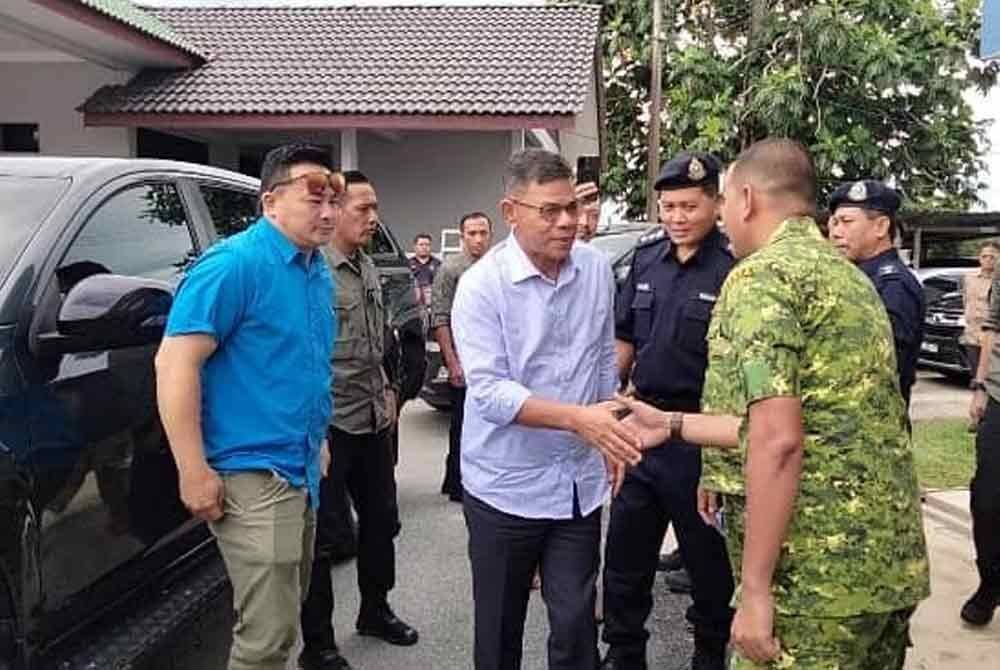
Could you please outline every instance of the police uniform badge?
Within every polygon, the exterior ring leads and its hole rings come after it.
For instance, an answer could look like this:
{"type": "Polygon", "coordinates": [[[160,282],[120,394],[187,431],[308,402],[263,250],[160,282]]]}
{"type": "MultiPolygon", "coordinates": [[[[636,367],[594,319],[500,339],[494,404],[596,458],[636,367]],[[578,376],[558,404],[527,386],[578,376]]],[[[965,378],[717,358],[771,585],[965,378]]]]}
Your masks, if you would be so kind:
{"type": "Polygon", "coordinates": [[[688,176],[691,181],[696,182],[703,180],[706,176],[706,169],[702,162],[697,158],[691,158],[688,168],[688,176]]]}
{"type": "Polygon", "coordinates": [[[852,185],[847,194],[847,197],[854,202],[861,202],[868,199],[868,190],[865,183],[862,181],[858,181],[852,185]]]}

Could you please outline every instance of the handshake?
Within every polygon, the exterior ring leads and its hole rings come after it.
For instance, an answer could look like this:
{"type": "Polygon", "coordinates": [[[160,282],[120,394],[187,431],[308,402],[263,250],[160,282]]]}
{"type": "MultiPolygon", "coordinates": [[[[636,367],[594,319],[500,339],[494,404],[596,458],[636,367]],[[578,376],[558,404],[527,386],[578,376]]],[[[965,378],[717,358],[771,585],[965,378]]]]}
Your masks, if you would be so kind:
{"type": "Polygon", "coordinates": [[[671,438],[670,414],[630,397],[616,394],[615,399],[577,408],[572,424],[574,432],[591,446],[601,452],[604,457],[610,481],[616,494],[624,478],[626,466],[636,466],[642,460],[642,451],[661,445],[671,438]]]}

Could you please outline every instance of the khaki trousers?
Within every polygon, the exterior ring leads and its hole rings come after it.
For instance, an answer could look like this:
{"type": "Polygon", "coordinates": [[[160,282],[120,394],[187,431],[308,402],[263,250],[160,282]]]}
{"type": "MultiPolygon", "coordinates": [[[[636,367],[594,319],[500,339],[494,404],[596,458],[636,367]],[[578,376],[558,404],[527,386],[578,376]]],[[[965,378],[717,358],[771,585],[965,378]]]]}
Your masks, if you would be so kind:
{"type": "Polygon", "coordinates": [[[285,670],[290,653],[297,639],[301,600],[308,591],[315,529],[315,516],[309,506],[306,489],[292,487],[286,480],[268,470],[222,474],[224,486],[224,515],[220,520],[210,523],[232,584],[235,618],[228,670],[285,670]]]}

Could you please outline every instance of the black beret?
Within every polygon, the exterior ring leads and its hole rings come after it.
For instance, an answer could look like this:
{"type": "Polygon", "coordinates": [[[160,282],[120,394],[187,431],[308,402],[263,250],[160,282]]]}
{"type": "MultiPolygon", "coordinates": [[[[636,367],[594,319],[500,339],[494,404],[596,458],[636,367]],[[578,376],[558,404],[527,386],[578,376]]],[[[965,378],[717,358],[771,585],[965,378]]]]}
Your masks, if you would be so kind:
{"type": "Polygon", "coordinates": [[[832,214],[841,206],[853,206],[884,213],[891,216],[895,214],[901,205],[901,198],[898,192],[879,181],[871,180],[861,180],[843,184],[836,189],[830,197],[829,209],[832,214]]]}
{"type": "Polygon", "coordinates": [[[683,152],[664,164],[654,185],[656,191],[672,190],[709,185],[718,186],[721,165],[717,159],[710,154],[702,152],[683,152]]]}

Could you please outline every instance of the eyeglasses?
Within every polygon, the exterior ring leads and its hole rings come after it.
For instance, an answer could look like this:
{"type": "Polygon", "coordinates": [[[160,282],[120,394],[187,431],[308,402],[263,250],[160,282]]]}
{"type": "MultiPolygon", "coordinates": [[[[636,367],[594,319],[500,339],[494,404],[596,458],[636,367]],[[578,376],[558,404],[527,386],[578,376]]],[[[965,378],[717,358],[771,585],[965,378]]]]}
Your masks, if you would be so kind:
{"type": "Polygon", "coordinates": [[[301,179],[305,181],[307,191],[312,195],[322,195],[328,186],[337,197],[342,194],[346,187],[344,178],[342,174],[338,172],[322,171],[313,171],[283,180],[275,182],[270,186],[271,190],[281,186],[290,184],[301,179]]]}
{"type": "Polygon", "coordinates": [[[578,218],[580,211],[580,206],[579,202],[575,200],[565,205],[550,203],[542,205],[535,205],[521,201],[516,199],[510,198],[511,202],[537,211],[542,219],[550,223],[556,223],[559,219],[560,215],[565,211],[568,216],[575,220],[578,218]]]}

